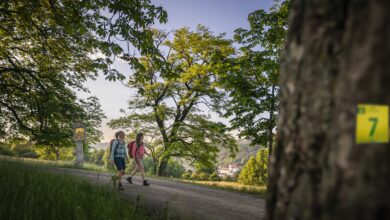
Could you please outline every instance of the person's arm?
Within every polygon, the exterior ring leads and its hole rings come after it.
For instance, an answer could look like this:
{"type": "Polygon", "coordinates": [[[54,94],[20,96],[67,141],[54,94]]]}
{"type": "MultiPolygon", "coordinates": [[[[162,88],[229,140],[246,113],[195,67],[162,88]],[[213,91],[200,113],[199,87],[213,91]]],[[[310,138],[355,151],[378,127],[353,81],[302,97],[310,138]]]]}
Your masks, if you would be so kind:
{"type": "Polygon", "coordinates": [[[128,163],[130,162],[128,157],[129,153],[127,145],[126,145],[124,141],[125,151],[125,157],[128,163]]]}
{"type": "Polygon", "coordinates": [[[110,154],[111,161],[114,161],[114,158],[115,154],[114,156],[116,148],[118,145],[118,140],[114,140],[111,151],[111,156],[110,154]]]}
{"type": "Polygon", "coordinates": [[[150,156],[150,154],[145,150],[147,149],[145,145],[144,146],[144,154],[147,154],[145,155],[150,156]]]}

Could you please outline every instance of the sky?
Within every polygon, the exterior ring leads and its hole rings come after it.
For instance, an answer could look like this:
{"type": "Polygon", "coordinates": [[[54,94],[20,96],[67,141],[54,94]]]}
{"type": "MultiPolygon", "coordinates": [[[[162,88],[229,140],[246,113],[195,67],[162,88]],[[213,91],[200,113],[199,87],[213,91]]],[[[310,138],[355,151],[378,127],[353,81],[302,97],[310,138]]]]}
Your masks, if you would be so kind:
{"type": "MultiPolygon", "coordinates": [[[[259,9],[269,9],[273,4],[274,0],[151,0],[157,6],[161,6],[168,12],[168,22],[165,24],[157,24],[156,27],[169,31],[186,26],[194,30],[198,24],[202,24],[209,28],[214,34],[225,33],[227,38],[231,38],[235,29],[240,28],[249,28],[247,18],[249,13],[259,9]]],[[[124,116],[119,109],[127,109],[127,102],[135,92],[133,90],[124,86],[119,82],[112,82],[105,80],[101,73],[97,80],[88,80],[84,85],[89,89],[90,93],[78,93],[79,98],[85,98],[89,96],[98,96],[103,110],[107,118],[103,120],[101,128],[104,136],[102,141],[107,142],[113,137],[115,132],[106,125],[109,120],[124,116]]],[[[123,62],[116,62],[113,66],[127,76],[131,74],[130,66],[123,62]]],[[[211,118],[216,121],[223,121],[224,119],[219,118],[214,113],[211,118]]]]}

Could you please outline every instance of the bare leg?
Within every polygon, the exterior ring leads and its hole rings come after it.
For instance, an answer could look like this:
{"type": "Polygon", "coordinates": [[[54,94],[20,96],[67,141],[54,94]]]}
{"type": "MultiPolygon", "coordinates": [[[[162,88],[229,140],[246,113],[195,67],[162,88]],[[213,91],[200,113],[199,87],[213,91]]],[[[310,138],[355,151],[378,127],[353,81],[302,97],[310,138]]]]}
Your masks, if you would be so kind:
{"type": "Polygon", "coordinates": [[[137,164],[135,168],[130,175],[130,177],[133,177],[136,173],[138,169],[138,165],[137,164]]]}
{"type": "Polygon", "coordinates": [[[149,182],[148,184],[147,180],[145,180],[145,174],[144,167],[142,163],[142,162],[138,165],[140,165],[140,170],[142,171],[140,171],[142,176],[143,182],[143,186],[149,186],[149,182]]]}
{"type": "Polygon", "coordinates": [[[122,169],[123,170],[119,170],[118,173],[118,188],[123,190],[121,182],[121,179],[124,174],[124,170],[122,169]]]}
{"type": "Polygon", "coordinates": [[[141,169],[141,174],[143,181],[145,178],[145,172],[143,166],[141,169]]]}
{"type": "Polygon", "coordinates": [[[119,170],[118,173],[118,182],[121,183],[121,179],[124,173],[124,170],[122,169],[123,170],[119,170]]]}

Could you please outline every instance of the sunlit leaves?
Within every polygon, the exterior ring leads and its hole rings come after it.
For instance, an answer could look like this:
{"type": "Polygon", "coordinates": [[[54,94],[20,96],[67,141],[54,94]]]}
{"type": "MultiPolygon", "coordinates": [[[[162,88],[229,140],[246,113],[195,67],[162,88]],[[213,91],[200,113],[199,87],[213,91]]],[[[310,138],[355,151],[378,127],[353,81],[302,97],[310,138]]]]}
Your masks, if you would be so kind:
{"type": "Polygon", "coordinates": [[[0,121],[0,135],[13,134],[24,135],[48,144],[57,140],[57,145],[63,140],[68,141],[71,134],[70,124],[75,120],[82,120],[89,124],[90,142],[97,141],[101,138],[96,129],[99,125],[102,116],[98,100],[94,99],[81,103],[76,98],[72,89],[88,91],[82,84],[88,79],[94,79],[100,70],[108,80],[123,80],[127,77],[111,66],[117,57],[130,52],[120,46],[119,42],[125,41],[137,48],[143,53],[149,53],[155,51],[151,32],[148,28],[157,20],[164,23],[167,19],[167,13],[160,7],[156,7],[148,0],[121,0],[117,1],[105,0],[70,1],[66,0],[54,0],[48,1],[42,0],[20,1],[13,0],[9,1],[0,1],[0,121]]]}
{"type": "Polygon", "coordinates": [[[277,119],[279,67],[281,54],[284,46],[284,39],[287,31],[288,17],[288,1],[284,1],[280,5],[276,5],[268,12],[264,10],[258,10],[251,13],[248,17],[250,29],[246,30],[241,28],[236,30],[234,37],[236,41],[240,46],[240,52],[239,56],[231,60],[231,65],[228,74],[220,81],[229,92],[230,99],[225,108],[225,117],[230,117],[231,128],[239,130],[239,136],[251,140],[252,145],[272,145],[273,129],[275,128],[277,119]]]}
{"type": "MultiPolygon", "coordinates": [[[[138,93],[129,103],[129,108],[132,112],[126,117],[111,121],[110,126],[122,125],[126,122],[129,123],[129,118],[149,124],[151,118],[154,122],[155,130],[159,132],[159,138],[162,142],[163,151],[159,157],[159,164],[166,164],[171,157],[185,159],[191,162],[197,161],[204,164],[210,164],[214,162],[220,147],[229,149],[232,154],[237,150],[235,140],[227,132],[226,125],[211,121],[209,117],[201,112],[201,107],[215,110],[220,108],[224,97],[224,93],[217,79],[221,77],[230,64],[224,61],[234,55],[235,51],[230,40],[224,39],[223,35],[214,36],[205,26],[199,26],[195,31],[191,31],[187,28],[178,29],[171,34],[153,29],[155,47],[159,49],[159,53],[145,55],[140,57],[126,56],[126,60],[132,65],[134,74],[129,81],[129,86],[137,89],[138,93]]],[[[131,126],[138,126],[142,127],[145,125],[131,123],[131,126]]]]}

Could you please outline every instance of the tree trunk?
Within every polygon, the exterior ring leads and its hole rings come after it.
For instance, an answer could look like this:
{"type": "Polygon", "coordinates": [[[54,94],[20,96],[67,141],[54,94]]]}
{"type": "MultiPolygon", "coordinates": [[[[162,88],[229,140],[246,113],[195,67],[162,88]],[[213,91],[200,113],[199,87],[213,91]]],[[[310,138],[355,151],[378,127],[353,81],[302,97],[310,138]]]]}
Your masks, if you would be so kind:
{"type": "Polygon", "coordinates": [[[58,148],[55,148],[55,153],[57,162],[60,158],[60,153],[58,148]]]}
{"type": "Polygon", "coordinates": [[[158,171],[157,176],[166,176],[166,170],[168,165],[169,157],[164,157],[160,159],[159,162],[158,171]]]}
{"type": "Polygon", "coordinates": [[[307,1],[293,0],[291,6],[291,21],[286,50],[282,60],[281,81],[280,112],[276,147],[273,155],[267,202],[267,219],[272,220],[296,219],[301,220],[323,219],[364,220],[390,219],[390,144],[355,144],[355,136],[357,104],[362,103],[390,105],[390,42],[390,0],[319,0],[307,1]]]}

